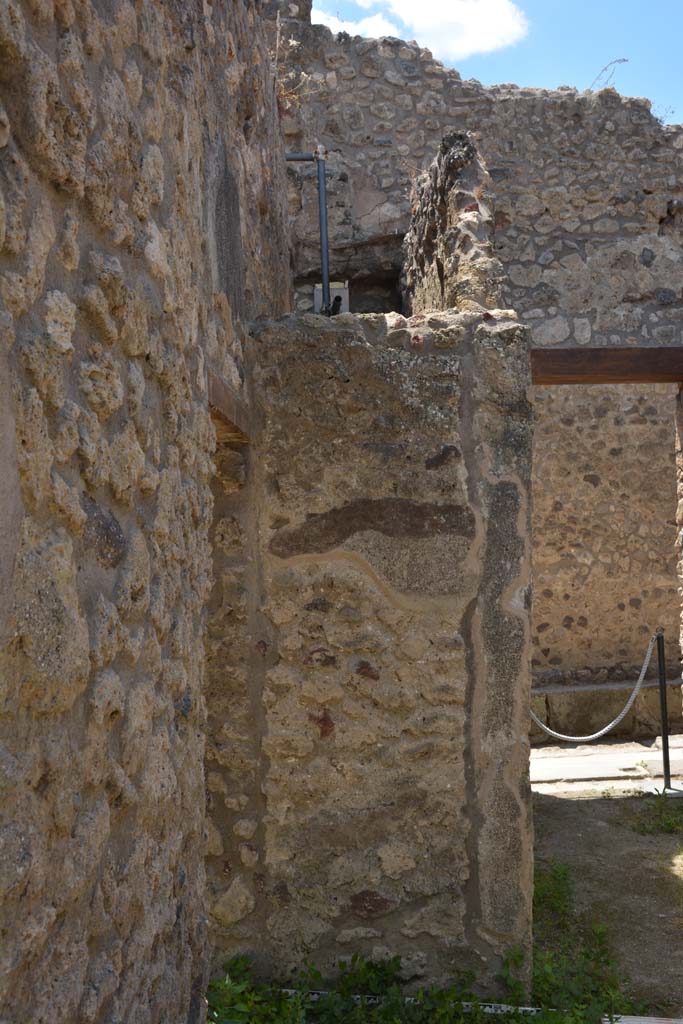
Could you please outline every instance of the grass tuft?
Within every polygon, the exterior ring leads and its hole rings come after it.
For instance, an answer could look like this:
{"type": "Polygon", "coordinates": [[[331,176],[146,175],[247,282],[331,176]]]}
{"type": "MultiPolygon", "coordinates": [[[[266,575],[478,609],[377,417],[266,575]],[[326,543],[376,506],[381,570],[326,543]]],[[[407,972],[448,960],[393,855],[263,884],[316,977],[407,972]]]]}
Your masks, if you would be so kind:
{"type": "Polygon", "coordinates": [[[627,822],[632,829],[642,835],[673,834],[683,835],[683,801],[667,797],[663,792],[651,797],[643,798],[642,805],[627,822]]]}
{"type": "Polygon", "coordinates": [[[598,1020],[604,1015],[643,1013],[645,1008],[631,999],[609,951],[606,927],[576,912],[574,888],[568,866],[554,862],[537,865],[534,896],[534,953],[532,977],[532,999],[533,1005],[579,1011],[589,1020],[598,1020]]]}

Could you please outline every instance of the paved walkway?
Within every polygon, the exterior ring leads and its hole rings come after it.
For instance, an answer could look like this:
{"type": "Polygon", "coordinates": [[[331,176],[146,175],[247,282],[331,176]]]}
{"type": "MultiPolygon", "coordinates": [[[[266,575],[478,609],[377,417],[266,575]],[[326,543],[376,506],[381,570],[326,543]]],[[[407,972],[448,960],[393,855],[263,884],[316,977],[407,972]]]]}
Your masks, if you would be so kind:
{"type": "MultiPolygon", "coordinates": [[[[552,792],[560,786],[565,793],[574,790],[604,788],[616,791],[654,791],[663,787],[661,737],[655,740],[638,742],[606,742],[582,745],[567,744],[531,748],[531,781],[533,789],[538,792],[552,792]]],[[[683,794],[683,735],[670,736],[670,755],[673,789],[683,794]]]]}

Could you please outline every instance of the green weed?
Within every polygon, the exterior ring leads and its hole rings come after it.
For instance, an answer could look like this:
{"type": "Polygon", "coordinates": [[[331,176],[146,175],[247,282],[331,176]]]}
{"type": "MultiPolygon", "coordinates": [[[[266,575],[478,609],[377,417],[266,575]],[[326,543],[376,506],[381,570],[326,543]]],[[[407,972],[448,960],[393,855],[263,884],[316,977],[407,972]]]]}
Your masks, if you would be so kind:
{"type": "Polygon", "coordinates": [[[534,946],[532,976],[532,1003],[537,1006],[579,1010],[589,1020],[598,1020],[604,1015],[639,1013],[643,1010],[628,995],[609,951],[606,927],[576,913],[573,884],[568,867],[554,862],[547,865],[537,865],[534,898],[534,946]]]}
{"type": "Polygon", "coordinates": [[[652,797],[643,798],[642,805],[626,823],[635,831],[642,835],[671,834],[683,834],[683,801],[670,798],[663,793],[659,793],[652,797]]]}
{"type": "MultiPolygon", "coordinates": [[[[423,987],[406,999],[399,958],[373,962],[355,954],[350,961],[341,961],[334,979],[326,978],[310,964],[288,984],[297,994],[284,994],[280,986],[257,983],[251,976],[249,961],[244,957],[229,961],[224,977],[211,983],[208,995],[210,1024],[491,1024],[471,990],[473,978],[466,976],[447,988],[423,987]],[[473,1007],[466,1011],[463,1002],[473,1007]]],[[[496,1020],[501,1024],[559,1024],[595,1024],[602,1016],[643,1012],[623,990],[608,949],[605,929],[576,915],[572,880],[567,866],[554,863],[537,869],[534,903],[535,941],[531,998],[520,980],[525,960],[520,950],[510,951],[498,980],[506,990],[505,1001],[515,1006],[532,1005],[542,1008],[542,1012],[531,1019],[518,1010],[496,1020]]]]}
{"type": "Polygon", "coordinates": [[[553,862],[546,866],[540,865],[536,867],[534,886],[533,908],[535,929],[546,930],[550,927],[564,928],[574,910],[574,889],[569,869],[566,865],[553,862]]]}

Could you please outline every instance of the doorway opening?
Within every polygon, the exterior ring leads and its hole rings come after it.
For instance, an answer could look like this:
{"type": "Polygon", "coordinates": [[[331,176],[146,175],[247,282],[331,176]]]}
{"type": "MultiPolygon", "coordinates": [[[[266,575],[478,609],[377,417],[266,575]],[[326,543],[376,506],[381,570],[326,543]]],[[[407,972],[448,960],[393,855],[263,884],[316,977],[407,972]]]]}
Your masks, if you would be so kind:
{"type": "MultiPolygon", "coordinates": [[[[546,725],[563,734],[588,736],[616,718],[634,687],[650,637],[659,626],[664,630],[667,663],[672,684],[669,707],[672,730],[681,724],[679,624],[680,616],[676,562],[675,384],[631,384],[536,386],[534,395],[533,508],[532,530],[534,595],[532,626],[533,711],[546,725]]],[[[651,739],[660,728],[656,661],[653,657],[640,698],[608,739],[651,739]]],[[[544,734],[534,725],[531,742],[544,742],[544,734]]]]}
{"type": "MultiPolygon", "coordinates": [[[[680,607],[676,549],[676,435],[680,436],[680,384],[683,379],[682,349],[535,350],[531,355],[534,387],[533,518],[532,708],[545,725],[565,735],[591,735],[618,716],[634,687],[652,634],[659,625],[665,630],[672,776],[674,788],[683,781],[683,721],[681,716],[680,607]]],[[[568,879],[581,917],[604,925],[610,949],[633,992],[649,1012],[676,1017],[683,1013],[675,955],[683,913],[683,803],[645,795],[663,787],[660,713],[656,653],[636,703],[613,733],[592,744],[559,743],[533,725],[531,763],[537,870],[542,879],[568,879]]]]}
{"type": "MultiPolygon", "coordinates": [[[[676,547],[676,440],[680,405],[678,380],[683,374],[683,349],[573,349],[533,349],[531,356],[535,409],[533,491],[533,709],[544,724],[563,734],[588,736],[612,720],[625,704],[640,671],[650,637],[658,627],[664,630],[670,687],[670,718],[673,731],[682,731],[680,685],[680,610],[676,547]]],[[[660,724],[654,661],[637,702],[610,739],[654,739],[660,724]]],[[[535,727],[531,743],[544,741],[544,734],[535,727]]]]}

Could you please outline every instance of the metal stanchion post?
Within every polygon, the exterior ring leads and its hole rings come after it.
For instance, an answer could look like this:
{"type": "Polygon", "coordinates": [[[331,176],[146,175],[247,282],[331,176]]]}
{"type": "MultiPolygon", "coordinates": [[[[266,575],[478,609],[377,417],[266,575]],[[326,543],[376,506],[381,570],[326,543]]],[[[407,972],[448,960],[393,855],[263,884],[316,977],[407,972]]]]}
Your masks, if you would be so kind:
{"type": "Polygon", "coordinates": [[[660,706],[661,715],[664,782],[664,790],[671,789],[671,781],[668,714],[664,635],[662,627],[657,630],[657,645],[659,676],[660,706]]]}

